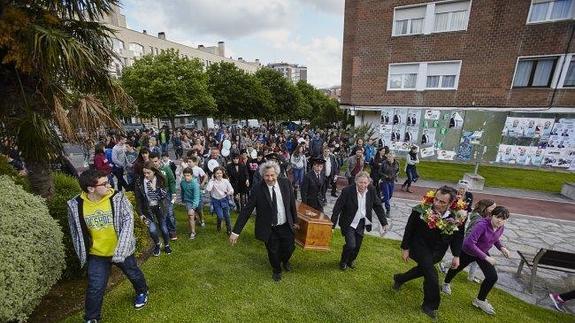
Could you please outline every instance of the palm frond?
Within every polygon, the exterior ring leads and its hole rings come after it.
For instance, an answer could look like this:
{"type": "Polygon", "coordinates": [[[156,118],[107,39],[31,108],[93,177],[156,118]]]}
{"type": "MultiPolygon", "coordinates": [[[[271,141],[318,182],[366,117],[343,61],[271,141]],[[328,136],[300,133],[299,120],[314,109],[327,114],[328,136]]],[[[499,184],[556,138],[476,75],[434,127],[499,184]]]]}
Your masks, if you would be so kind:
{"type": "Polygon", "coordinates": [[[119,5],[119,0],[36,0],[32,1],[24,1],[27,2],[33,3],[37,6],[48,9],[49,11],[56,12],[61,17],[82,20],[97,20],[104,14],[110,13],[115,5],[119,5]]]}

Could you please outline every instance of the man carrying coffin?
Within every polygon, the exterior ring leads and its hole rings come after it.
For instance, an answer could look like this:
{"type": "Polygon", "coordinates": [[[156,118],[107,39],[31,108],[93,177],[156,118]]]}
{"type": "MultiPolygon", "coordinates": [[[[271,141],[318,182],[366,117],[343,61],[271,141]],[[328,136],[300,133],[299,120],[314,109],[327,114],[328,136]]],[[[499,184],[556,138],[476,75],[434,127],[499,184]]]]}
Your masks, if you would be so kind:
{"type": "Polygon", "coordinates": [[[348,267],[354,269],[355,267],[355,260],[359,252],[363,239],[364,231],[371,231],[372,225],[372,209],[374,209],[380,223],[380,235],[383,236],[387,228],[387,224],[386,214],[381,201],[377,195],[375,187],[370,184],[370,176],[366,171],[361,171],[355,177],[355,183],[344,188],[341,194],[338,198],[333,209],[333,213],[331,218],[334,229],[339,220],[341,232],[345,239],[345,244],[343,248],[339,265],[341,270],[345,271],[348,267]]]}
{"type": "Polygon", "coordinates": [[[272,279],[277,282],[281,280],[282,265],[286,272],[291,271],[290,259],[295,247],[294,230],[298,228],[297,223],[297,215],[294,192],[288,178],[278,177],[280,173],[280,166],[274,161],[267,161],[260,166],[259,171],[264,180],[253,188],[246,206],[241,210],[231,234],[229,240],[232,245],[236,243],[242,230],[254,209],[256,209],[257,215],[255,222],[255,237],[265,243],[269,260],[273,270],[272,279]]]}

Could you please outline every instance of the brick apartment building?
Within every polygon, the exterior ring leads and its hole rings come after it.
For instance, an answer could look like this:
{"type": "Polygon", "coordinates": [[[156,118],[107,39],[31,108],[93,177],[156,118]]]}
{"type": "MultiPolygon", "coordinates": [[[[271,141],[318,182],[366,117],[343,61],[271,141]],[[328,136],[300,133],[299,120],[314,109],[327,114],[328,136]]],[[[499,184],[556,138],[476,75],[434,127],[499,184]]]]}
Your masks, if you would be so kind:
{"type": "MultiPolygon", "coordinates": [[[[379,124],[384,109],[459,111],[462,116],[471,111],[505,112],[507,118],[521,112],[523,117],[529,117],[529,112],[534,112],[536,117],[575,118],[575,0],[482,0],[452,1],[392,0],[383,1],[345,0],[345,14],[342,71],[341,105],[355,116],[356,125],[368,123],[379,124]]],[[[464,117],[466,124],[473,113],[464,117]]],[[[500,132],[504,122],[500,122],[500,132]]]]}

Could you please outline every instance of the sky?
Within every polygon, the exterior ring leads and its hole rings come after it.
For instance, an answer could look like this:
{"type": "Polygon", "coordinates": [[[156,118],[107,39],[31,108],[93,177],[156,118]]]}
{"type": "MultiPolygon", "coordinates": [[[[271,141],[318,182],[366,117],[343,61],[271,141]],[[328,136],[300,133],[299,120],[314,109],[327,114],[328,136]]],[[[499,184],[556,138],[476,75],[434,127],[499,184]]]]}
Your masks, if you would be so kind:
{"type": "Polygon", "coordinates": [[[307,66],[308,82],[318,88],[337,86],[341,84],[341,60],[342,52],[344,0],[123,0],[121,12],[126,16],[128,28],[139,31],[146,30],[150,34],[155,35],[159,32],[165,32],[167,39],[195,47],[200,44],[207,47],[217,45],[217,41],[225,41],[226,57],[241,58],[248,61],[253,61],[258,57],[263,64],[283,62],[307,66]]]}

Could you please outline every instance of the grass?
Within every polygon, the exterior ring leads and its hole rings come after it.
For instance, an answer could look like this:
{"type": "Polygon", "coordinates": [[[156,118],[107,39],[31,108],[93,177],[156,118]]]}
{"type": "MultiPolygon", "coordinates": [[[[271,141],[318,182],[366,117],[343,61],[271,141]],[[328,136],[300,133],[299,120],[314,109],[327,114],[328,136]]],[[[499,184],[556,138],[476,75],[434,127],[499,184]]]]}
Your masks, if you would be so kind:
{"type": "MultiPolygon", "coordinates": [[[[174,253],[151,258],[142,266],[150,291],[149,304],[139,312],[133,309],[133,290],[129,281],[125,280],[105,296],[102,319],[109,322],[255,322],[282,322],[286,321],[313,322],[429,322],[419,309],[422,298],[422,280],[413,281],[403,286],[400,292],[396,293],[391,290],[392,274],[410,269],[414,263],[405,264],[400,260],[399,242],[371,237],[366,238],[357,262],[357,269],[341,272],[337,265],[343,242],[341,235],[336,231],[332,244],[332,250],[328,252],[301,251],[298,247],[292,258],[293,271],[284,275],[280,283],[273,282],[264,244],[254,238],[252,219],[241,234],[238,244],[232,248],[228,243],[226,234],[215,232],[215,218],[208,215],[207,227],[199,229],[196,239],[192,241],[185,238],[185,216],[182,208],[177,208],[176,212],[181,239],[173,244],[174,253]]],[[[520,317],[523,322],[572,322],[574,317],[528,304],[504,292],[494,289],[488,297],[497,310],[496,317],[490,317],[472,306],[471,302],[478,290],[478,285],[468,282],[462,273],[452,284],[453,292],[452,297],[443,297],[439,313],[441,322],[483,322],[487,321],[500,322],[517,321],[520,317]]],[[[81,321],[82,312],[65,319],[65,323],[81,321]]]]}
{"type": "MultiPolygon", "coordinates": [[[[575,173],[571,172],[554,170],[543,170],[527,169],[485,165],[481,165],[479,169],[479,174],[485,178],[486,186],[491,187],[525,189],[550,192],[560,192],[562,185],[566,182],[575,182],[575,173]]],[[[417,167],[418,172],[423,180],[456,182],[463,178],[464,173],[474,172],[474,165],[445,162],[430,162],[422,161],[417,167]]]]}

